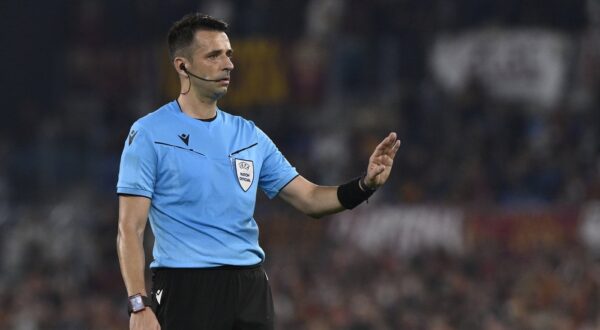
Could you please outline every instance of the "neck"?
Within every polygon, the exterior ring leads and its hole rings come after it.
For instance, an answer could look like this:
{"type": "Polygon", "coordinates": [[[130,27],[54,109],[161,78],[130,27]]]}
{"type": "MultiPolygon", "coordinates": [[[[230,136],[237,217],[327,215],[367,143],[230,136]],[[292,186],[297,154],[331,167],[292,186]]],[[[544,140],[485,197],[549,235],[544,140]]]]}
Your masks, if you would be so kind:
{"type": "Polygon", "coordinates": [[[200,119],[207,119],[214,118],[216,115],[217,103],[215,99],[205,98],[207,97],[201,97],[192,93],[187,94],[183,94],[179,95],[178,100],[182,112],[193,118],[200,119]]]}

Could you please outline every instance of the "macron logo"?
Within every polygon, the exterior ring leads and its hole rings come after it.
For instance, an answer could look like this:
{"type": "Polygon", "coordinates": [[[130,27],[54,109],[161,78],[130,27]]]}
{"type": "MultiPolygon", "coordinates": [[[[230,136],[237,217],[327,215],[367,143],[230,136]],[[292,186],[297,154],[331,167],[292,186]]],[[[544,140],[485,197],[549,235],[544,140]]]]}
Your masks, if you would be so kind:
{"type": "Polygon", "coordinates": [[[157,290],[155,295],[156,297],[156,301],[157,299],[158,304],[160,304],[163,291],[162,288],[161,290],[157,290]]]}
{"type": "Polygon", "coordinates": [[[189,136],[190,138],[189,134],[182,134],[178,135],[178,136],[186,145],[187,146],[189,142],[189,136]]]}
{"type": "Polygon", "coordinates": [[[137,134],[137,131],[133,130],[132,130],[129,135],[128,138],[128,144],[131,145],[131,143],[132,143],[134,139],[137,134]]]}

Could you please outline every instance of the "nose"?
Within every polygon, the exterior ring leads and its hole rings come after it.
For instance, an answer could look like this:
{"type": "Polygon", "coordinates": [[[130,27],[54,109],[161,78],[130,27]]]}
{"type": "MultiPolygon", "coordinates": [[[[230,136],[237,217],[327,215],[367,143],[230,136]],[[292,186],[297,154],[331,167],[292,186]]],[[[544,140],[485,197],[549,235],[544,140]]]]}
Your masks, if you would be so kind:
{"type": "Polygon", "coordinates": [[[234,65],[231,58],[227,56],[226,57],[225,67],[224,69],[228,71],[232,71],[234,69],[234,65]]]}

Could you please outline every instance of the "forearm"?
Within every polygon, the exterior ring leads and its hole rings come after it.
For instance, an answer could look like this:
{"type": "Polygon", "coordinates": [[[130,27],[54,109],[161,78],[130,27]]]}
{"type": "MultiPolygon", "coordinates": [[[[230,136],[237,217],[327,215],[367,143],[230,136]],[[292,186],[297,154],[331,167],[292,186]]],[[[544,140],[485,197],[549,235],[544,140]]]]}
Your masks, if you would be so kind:
{"type": "Polygon", "coordinates": [[[300,175],[291,182],[280,192],[280,196],[287,202],[305,214],[315,218],[319,218],[323,216],[339,212],[345,209],[337,198],[337,186],[323,186],[317,185],[307,180],[300,175]]]}
{"type": "Polygon", "coordinates": [[[302,212],[310,216],[317,218],[342,211],[346,209],[352,209],[370,197],[374,190],[370,190],[359,183],[359,177],[340,186],[323,186],[317,185],[307,180],[300,175],[291,182],[280,192],[280,196],[287,202],[302,212]]]}
{"type": "Polygon", "coordinates": [[[343,211],[345,208],[341,205],[337,195],[338,186],[315,186],[311,193],[311,195],[307,201],[305,206],[304,213],[310,216],[317,218],[343,211]]]}
{"type": "Polygon", "coordinates": [[[147,295],[146,291],[144,274],[145,262],[145,258],[143,246],[143,232],[139,233],[132,229],[120,227],[117,239],[117,248],[121,272],[127,291],[129,296],[138,293],[142,293],[143,295],[147,295]]]}

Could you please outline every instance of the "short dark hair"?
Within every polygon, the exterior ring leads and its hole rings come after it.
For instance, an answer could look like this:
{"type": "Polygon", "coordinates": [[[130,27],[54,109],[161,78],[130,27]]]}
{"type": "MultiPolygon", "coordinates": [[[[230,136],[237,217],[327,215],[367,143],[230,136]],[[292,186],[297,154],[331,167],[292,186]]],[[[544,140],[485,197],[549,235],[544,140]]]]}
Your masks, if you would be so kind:
{"type": "Polygon", "coordinates": [[[221,31],[225,32],[228,28],[228,24],[223,21],[201,13],[191,13],[186,15],[172,25],[168,33],[168,39],[169,55],[173,60],[179,51],[191,45],[196,31],[200,30],[221,31]]]}

